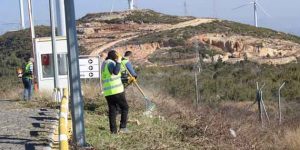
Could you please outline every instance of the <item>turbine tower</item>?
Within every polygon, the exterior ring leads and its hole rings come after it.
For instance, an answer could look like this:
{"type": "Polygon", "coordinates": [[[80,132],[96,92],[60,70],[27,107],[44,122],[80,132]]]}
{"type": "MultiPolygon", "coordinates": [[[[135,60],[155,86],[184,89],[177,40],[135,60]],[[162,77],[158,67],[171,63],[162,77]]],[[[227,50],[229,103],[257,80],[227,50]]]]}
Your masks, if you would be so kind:
{"type": "Polygon", "coordinates": [[[187,4],[187,0],[184,0],[184,15],[187,16],[188,15],[187,4]]]}
{"type": "Polygon", "coordinates": [[[254,23],[255,27],[258,27],[258,15],[257,11],[259,7],[265,15],[266,14],[268,16],[270,16],[264,9],[257,1],[258,0],[252,0],[254,1],[247,4],[242,5],[233,9],[234,10],[241,8],[246,6],[253,5],[254,13],[254,23]]]}
{"type": "Polygon", "coordinates": [[[216,18],[217,18],[217,11],[216,4],[216,0],[213,0],[213,17],[216,18]]]}
{"type": "Polygon", "coordinates": [[[128,0],[129,8],[129,10],[134,10],[134,0],[128,0]]]}
{"type": "Polygon", "coordinates": [[[254,18],[255,26],[258,27],[258,21],[257,8],[257,2],[258,1],[254,0],[253,4],[254,12],[254,18]]]}
{"type": "Polygon", "coordinates": [[[23,0],[19,0],[20,12],[20,29],[25,29],[25,24],[24,15],[24,11],[23,4],[24,6],[23,0]]]}

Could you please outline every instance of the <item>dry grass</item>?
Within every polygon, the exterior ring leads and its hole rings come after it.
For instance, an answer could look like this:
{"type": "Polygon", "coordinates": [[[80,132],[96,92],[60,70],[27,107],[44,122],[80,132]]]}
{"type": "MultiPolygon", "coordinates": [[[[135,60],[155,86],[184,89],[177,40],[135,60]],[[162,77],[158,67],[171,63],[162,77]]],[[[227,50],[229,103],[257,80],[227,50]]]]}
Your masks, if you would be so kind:
{"type": "Polygon", "coordinates": [[[157,111],[152,118],[148,118],[141,115],[144,109],[143,98],[135,88],[129,87],[126,93],[130,108],[130,120],[138,119],[142,124],[139,126],[135,124],[129,123],[129,128],[135,132],[129,135],[124,135],[110,136],[109,131],[107,113],[107,105],[105,100],[102,96],[91,99],[85,99],[86,104],[93,109],[86,112],[86,125],[88,142],[93,145],[96,149],[297,149],[299,146],[300,129],[298,127],[300,120],[295,119],[300,114],[297,110],[299,103],[284,102],[283,108],[284,122],[280,127],[277,122],[276,102],[266,102],[267,109],[270,117],[270,125],[266,121],[263,128],[258,120],[257,105],[250,107],[253,102],[224,102],[209,104],[204,102],[197,108],[186,101],[180,101],[157,90],[146,90],[146,95],[157,104],[157,111]],[[233,137],[230,133],[230,129],[234,130],[237,136],[233,137]]]}
{"type": "Polygon", "coordinates": [[[286,143],[286,148],[289,149],[294,150],[298,150],[300,147],[300,127],[299,127],[295,130],[287,130],[284,136],[283,143],[286,143]]]}

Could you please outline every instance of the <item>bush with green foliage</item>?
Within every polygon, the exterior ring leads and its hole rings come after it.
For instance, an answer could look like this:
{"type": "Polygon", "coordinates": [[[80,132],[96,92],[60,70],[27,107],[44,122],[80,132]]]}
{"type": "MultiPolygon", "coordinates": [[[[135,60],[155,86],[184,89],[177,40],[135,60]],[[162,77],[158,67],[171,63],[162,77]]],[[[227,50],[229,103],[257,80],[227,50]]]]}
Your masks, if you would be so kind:
{"type": "MultiPolygon", "coordinates": [[[[9,90],[14,89],[15,89],[21,85],[21,81],[17,79],[16,70],[17,67],[21,67],[25,60],[24,58],[29,57],[32,53],[32,45],[31,34],[30,29],[27,29],[23,30],[11,32],[8,32],[0,36],[0,83],[5,86],[0,86],[0,91],[4,93],[9,90]]],[[[36,37],[39,37],[50,36],[51,31],[49,27],[43,26],[37,26],[35,32],[36,30],[36,37]]]]}
{"type": "MultiPolygon", "coordinates": [[[[260,65],[247,61],[243,61],[235,64],[229,64],[221,62],[213,64],[206,64],[202,66],[202,71],[198,75],[198,84],[200,87],[199,93],[200,91],[201,100],[208,102],[226,100],[240,101],[249,100],[254,101],[256,93],[256,81],[261,85],[265,82],[264,95],[265,100],[277,100],[278,96],[278,88],[283,82],[287,82],[282,92],[282,96],[287,100],[299,100],[300,92],[298,89],[300,88],[300,68],[299,64],[295,63],[277,66],[267,65],[260,65]]],[[[186,66],[161,67],[154,67],[140,68],[140,82],[146,87],[163,91],[179,99],[186,100],[192,102],[195,98],[196,95],[195,90],[195,68],[191,65],[186,66]]]]}

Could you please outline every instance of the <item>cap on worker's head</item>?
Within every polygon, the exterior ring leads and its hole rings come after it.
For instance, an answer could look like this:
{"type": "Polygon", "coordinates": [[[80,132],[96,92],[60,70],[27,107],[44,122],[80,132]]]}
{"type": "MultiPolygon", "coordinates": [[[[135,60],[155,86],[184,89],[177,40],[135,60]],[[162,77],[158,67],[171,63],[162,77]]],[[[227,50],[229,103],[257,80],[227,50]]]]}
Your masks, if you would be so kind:
{"type": "Polygon", "coordinates": [[[128,57],[132,55],[132,51],[126,51],[124,55],[124,57],[128,57]]]}
{"type": "Polygon", "coordinates": [[[34,58],[30,57],[29,60],[30,62],[34,62],[34,58]]]}
{"type": "Polygon", "coordinates": [[[114,50],[110,50],[107,55],[106,59],[110,59],[113,60],[117,59],[117,52],[114,50]]]}

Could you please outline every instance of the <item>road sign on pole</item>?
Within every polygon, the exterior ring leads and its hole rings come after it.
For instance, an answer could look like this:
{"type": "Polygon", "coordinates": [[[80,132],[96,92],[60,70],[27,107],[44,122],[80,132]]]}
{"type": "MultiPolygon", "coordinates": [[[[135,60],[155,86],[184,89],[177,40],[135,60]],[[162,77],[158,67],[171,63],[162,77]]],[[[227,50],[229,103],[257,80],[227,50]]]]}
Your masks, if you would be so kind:
{"type": "Polygon", "coordinates": [[[80,78],[100,78],[100,60],[99,56],[89,56],[85,55],[83,56],[79,56],[80,74],[80,78]]]}
{"type": "Polygon", "coordinates": [[[79,69],[78,50],[77,35],[76,28],[75,15],[74,0],[65,0],[65,7],[67,38],[68,55],[69,69],[70,91],[72,120],[73,132],[73,137],[74,143],[81,147],[86,145],[85,136],[84,119],[83,100],[81,91],[80,74],[79,69]]]}

